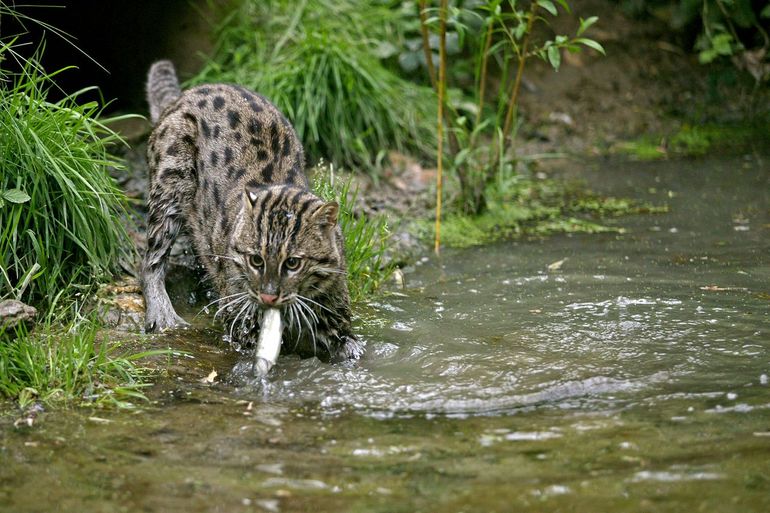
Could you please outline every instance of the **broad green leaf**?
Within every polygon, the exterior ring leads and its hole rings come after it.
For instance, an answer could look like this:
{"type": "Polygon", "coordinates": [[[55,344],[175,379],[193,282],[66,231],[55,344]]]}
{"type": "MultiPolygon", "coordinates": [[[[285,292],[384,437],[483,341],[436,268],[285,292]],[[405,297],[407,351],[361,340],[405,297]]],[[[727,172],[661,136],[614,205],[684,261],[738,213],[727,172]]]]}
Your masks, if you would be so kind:
{"type": "Polygon", "coordinates": [[[9,202],[18,204],[27,202],[31,199],[29,195],[22,191],[18,189],[9,189],[1,193],[2,197],[9,202]]]}
{"type": "Polygon", "coordinates": [[[728,56],[733,54],[732,43],[731,45],[733,39],[731,34],[725,33],[721,33],[713,37],[712,42],[713,49],[720,55],[728,56]]]}
{"type": "Polygon", "coordinates": [[[542,7],[554,16],[557,16],[558,14],[557,10],[553,3],[549,0],[538,0],[538,5],[542,7]]]}
{"type": "Polygon", "coordinates": [[[580,18],[580,25],[577,32],[577,36],[582,35],[587,29],[598,21],[598,17],[594,16],[584,19],[580,18]]]}
{"type": "Polygon", "coordinates": [[[701,51],[698,55],[699,62],[702,64],[707,64],[713,61],[717,57],[717,53],[711,48],[706,50],[701,51]]]}
{"type": "Polygon", "coordinates": [[[519,23],[516,27],[514,32],[514,36],[516,40],[521,40],[526,30],[526,25],[523,23],[519,23]]]}
{"type": "Polygon", "coordinates": [[[599,52],[604,55],[606,55],[604,48],[601,44],[591,39],[583,38],[579,38],[574,41],[577,43],[582,44],[599,52]]]}
{"type": "Polygon", "coordinates": [[[558,71],[561,61],[561,54],[558,47],[554,46],[549,46],[547,50],[548,59],[553,68],[558,71]]]}
{"type": "Polygon", "coordinates": [[[770,18],[770,3],[767,3],[769,4],[765,6],[760,13],[760,17],[763,18],[770,18]]]}

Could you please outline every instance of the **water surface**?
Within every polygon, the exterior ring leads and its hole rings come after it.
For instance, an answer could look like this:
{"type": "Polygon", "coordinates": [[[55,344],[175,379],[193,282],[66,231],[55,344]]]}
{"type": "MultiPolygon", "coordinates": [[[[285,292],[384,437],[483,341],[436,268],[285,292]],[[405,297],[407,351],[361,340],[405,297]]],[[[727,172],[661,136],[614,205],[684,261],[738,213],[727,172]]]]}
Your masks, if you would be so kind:
{"type": "Polygon", "coordinates": [[[770,511],[770,166],[754,158],[644,164],[606,163],[584,173],[600,190],[671,205],[669,214],[620,218],[610,222],[627,230],[622,234],[563,236],[447,252],[407,270],[408,289],[382,297],[359,309],[359,330],[367,345],[367,357],[354,365],[332,365],[282,356],[265,386],[250,388],[229,385],[228,374],[236,360],[212,330],[195,330],[170,337],[168,342],[192,355],[171,361],[169,376],[150,391],[154,403],[136,412],[82,411],[44,414],[33,429],[13,429],[11,415],[0,420],[0,511],[28,512],[75,511],[271,511],[462,512],[553,511],[770,511]],[[219,374],[214,386],[199,382],[213,369],[219,374]],[[547,266],[563,260],[557,271],[547,266]]]}

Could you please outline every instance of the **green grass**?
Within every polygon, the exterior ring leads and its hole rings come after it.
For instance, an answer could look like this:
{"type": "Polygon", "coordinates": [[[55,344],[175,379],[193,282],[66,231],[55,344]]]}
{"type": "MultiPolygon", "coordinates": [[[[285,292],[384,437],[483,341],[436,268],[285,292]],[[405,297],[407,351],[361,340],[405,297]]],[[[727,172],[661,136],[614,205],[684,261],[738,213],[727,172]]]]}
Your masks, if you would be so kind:
{"type": "MultiPolygon", "coordinates": [[[[55,102],[47,100],[59,72],[46,74],[35,57],[26,61],[16,50],[14,39],[0,41],[0,224],[0,299],[13,298],[35,305],[41,313],[34,326],[0,327],[0,397],[17,401],[22,408],[33,402],[129,406],[131,401],[143,398],[145,371],[136,365],[136,360],[158,352],[123,355],[118,343],[102,338],[98,322],[80,316],[83,304],[99,282],[110,277],[120,257],[128,252],[128,237],[123,226],[125,199],[107,170],[122,163],[108,153],[111,145],[122,141],[98,119],[102,111],[98,103],[82,101],[83,89],[55,102]],[[11,73],[1,66],[6,59],[25,64],[19,73],[11,73]]],[[[52,27],[16,12],[0,1],[0,16],[17,16],[25,22],[34,23],[70,43],[64,34],[52,27]]]]}
{"type": "Polygon", "coordinates": [[[354,302],[368,297],[381,286],[384,281],[392,275],[394,264],[386,259],[388,248],[389,231],[386,220],[383,216],[372,218],[362,215],[357,215],[354,208],[358,191],[350,191],[351,180],[341,181],[331,166],[319,166],[314,173],[313,189],[317,195],[327,201],[336,200],[340,205],[340,213],[339,220],[345,240],[345,252],[348,269],[348,282],[351,298],[354,302]]]}
{"type": "Polygon", "coordinates": [[[433,91],[398,77],[377,58],[377,46],[386,35],[393,11],[376,2],[333,1],[329,0],[275,1],[242,0],[219,32],[218,51],[202,72],[191,83],[218,82],[237,83],[251,88],[269,98],[292,121],[312,163],[320,158],[348,168],[372,171],[390,149],[427,157],[435,152],[435,104],[433,91]]]}
{"type": "Polygon", "coordinates": [[[16,400],[22,407],[31,402],[110,405],[124,407],[131,406],[132,402],[146,400],[141,390],[145,385],[146,370],[136,365],[137,360],[163,352],[153,351],[128,355],[120,353],[120,344],[100,338],[99,324],[88,320],[82,320],[65,328],[46,326],[38,326],[33,334],[22,328],[17,328],[11,333],[0,333],[0,395],[16,400]]]}
{"type": "Polygon", "coordinates": [[[95,102],[77,103],[81,91],[56,102],[47,102],[47,93],[53,85],[54,75],[46,75],[31,61],[21,74],[0,85],[0,241],[0,298],[12,297],[49,309],[63,298],[110,276],[119,256],[127,247],[127,235],[121,222],[125,198],[107,171],[107,167],[121,165],[108,151],[109,145],[120,140],[118,136],[97,119],[102,110],[95,102]]]}

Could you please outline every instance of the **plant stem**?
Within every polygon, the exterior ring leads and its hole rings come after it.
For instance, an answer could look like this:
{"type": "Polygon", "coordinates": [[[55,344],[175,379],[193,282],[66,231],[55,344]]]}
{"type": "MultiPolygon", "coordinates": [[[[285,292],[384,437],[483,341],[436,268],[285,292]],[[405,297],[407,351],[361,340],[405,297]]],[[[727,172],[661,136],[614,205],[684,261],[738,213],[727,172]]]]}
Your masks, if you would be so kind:
{"type": "MultiPolygon", "coordinates": [[[[432,59],[432,53],[430,48],[429,33],[427,22],[427,4],[426,0],[420,0],[418,6],[420,21],[423,47],[431,85],[438,94],[438,88],[436,75],[432,59]]],[[[456,134],[450,129],[453,125],[453,118],[452,113],[445,109],[443,115],[448,131],[447,136],[450,153],[455,156],[459,151],[460,147],[456,134]]],[[[444,16],[444,25],[446,25],[446,16],[444,16]]],[[[444,26],[444,34],[447,28],[444,26]]]]}
{"type": "Polygon", "coordinates": [[[436,196],[436,217],[434,247],[434,252],[438,255],[440,251],[440,240],[442,193],[443,153],[443,136],[444,96],[446,84],[446,24],[447,6],[448,0],[441,0],[441,5],[439,14],[440,20],[439,68],[438,84],[438,104],[437,127],[438,138],[437,147],[437,173],[436,196]]]}
{"type": "Polygon", "coordinates": [[[420,22],[421,33],[422,37],[423,49],[431,85],[434,90],[437,90],[436,77],[435,69],[433,65],[432,56],[429,40],[429,34],[427,22],[427,16],[426,12],[427,8],[427,0],[420,0],[418,3],[418,7],[420,22]]]}
{"type": "Polygon", "coordinates": [[[476,117],[474,126],[476,127],[480,124],[484,104],[486,84],[488,63],[489,52],[491,45],[493,32],[494,20],[490,20],[485,37],[485,42],[483,52],[478,90],[479,92],[477,107],[476,117]]]}
{"type": "Polygon", "coordinates": [[[513,120],[513,114],[516,109],[521,82],[525,63],[527,59],[527,49],[532,30],[533,25],[536,18],[535,14],[539,4],[533,1],[530,10],[527,25],[521,47],[518,65],[505,119],[503,131],[503,154],[506,151],[510,143],[510,133],[513,120]]]}

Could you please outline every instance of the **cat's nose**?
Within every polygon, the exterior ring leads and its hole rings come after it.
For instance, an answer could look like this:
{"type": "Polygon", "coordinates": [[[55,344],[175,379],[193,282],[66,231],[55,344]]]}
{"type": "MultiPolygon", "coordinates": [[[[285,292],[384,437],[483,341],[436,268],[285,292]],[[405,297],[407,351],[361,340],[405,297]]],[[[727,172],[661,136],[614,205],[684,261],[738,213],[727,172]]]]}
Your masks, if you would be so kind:
{"type": "Polygon", "coordinates": [[[266,304],[270,305],[274,305],[279,296],[275,295],[262,293],[260,293],[260,297],[262,301],[266,304]]]}

